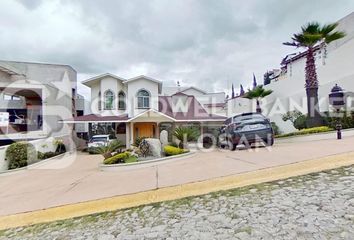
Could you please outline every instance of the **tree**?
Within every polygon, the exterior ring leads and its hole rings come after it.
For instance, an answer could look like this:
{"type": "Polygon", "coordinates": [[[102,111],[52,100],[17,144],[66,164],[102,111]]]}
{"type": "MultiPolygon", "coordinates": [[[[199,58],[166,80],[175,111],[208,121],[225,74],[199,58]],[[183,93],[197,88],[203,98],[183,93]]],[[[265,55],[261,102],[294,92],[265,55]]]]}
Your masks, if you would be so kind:
{"type": "Polygon", "coordinates": [[[257,83],[256,77],[255,76],[253,72],[253,89],[255,89],[256,88],[258,84],[257,83]]]}
{"type": "Polygon", "coordinates": [[[244,89],[242,84],[240,84],[240,91],[239,96],[243,96],[245,93],[244,89]]]}
{"type": "Polygon", "coordinates": [[[331,42],[344,37],[346,33],[339,31],[335,31],[338,24],[334,23],[325,25],[321,25],[320,23],[316,22],[311,22],[301,28],[301,32],[297,34],[293,34],[292,38],[292,42],[287,42],[283,43],[284,45],[291,46],[299,48],[300,47],[306,48],[307,52],[306,56],[305,79],[305,86],[307,98],[308,118],[308,126],[311,127],[318,126],[322,125],[322,121],[319,110],[318,101],[318,85],[319,87],[317,76],[315,63],[314,52],[317,47],[325,46],[331,42]]]}
{"type": "Polygon", "coordinates": [[[256,99],[257,106],[256,111],[259,113],[263,112],[262,111],[260,107],[260,99],[265,97],[269,95],[273,92],[272,90],[268,90],[264,89],[262,85],[258,85],[260,86],[256,86],[254,89],[250,90],[249,89],[247,93],[245,93],[244,97],[250,99],[256,99]]]}
{"type": "Polygon", "coordinates": [[[299,117],[303,115],[300,111],[296,110],[292,111],[289,111],[285,114],[282,115],[282,120],[284,121],[288,121],[288,120],[292,122],[294,125],[295,120],[299,117]]]}
{"type": "Polygon", "coordinates": [[[234,85],[232,83],[232,99],[236,97],[235,96],[234,85]]]}
{"type": "Polygon", "coordinates": [[[291,121],[294,127],[299,130],[306,128],[307,125],[306,124],[307,117],[299,111],[297,110],[293,110],[295,111],[288,111],[286,114],[282,115],[282,120],[285,121],[291,121]]]}

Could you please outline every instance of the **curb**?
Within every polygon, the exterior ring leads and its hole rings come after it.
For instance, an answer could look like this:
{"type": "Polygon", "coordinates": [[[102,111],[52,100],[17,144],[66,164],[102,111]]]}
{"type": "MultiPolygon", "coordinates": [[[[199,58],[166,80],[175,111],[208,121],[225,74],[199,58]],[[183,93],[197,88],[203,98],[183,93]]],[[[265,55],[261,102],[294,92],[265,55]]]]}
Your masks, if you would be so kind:
{"type": "Polygon", "coordinates": [[[123,209],[159,202],[179,199],[192,196],[201,195],[216,191],[225,190],[284,179],[291,177],[313,173],[354,164],[354,152],[330,156],[322,158],[304,161],[286,165],[263,169],[204,181],[169,187],[143,192],[90,201],[50,208],[36,211],[5,216],[0,217],[0,230],[60,220],[98,213],[123,209]]]}
{"type": "Polygon", "coordinates": [[[37,162],[20,168],[3,171],[0,171],[0,177],[2,176],[6,176],[14,174],[23,172],[24,171],[34,169],[39,166],[47,163],[54,160],[57,160],[57,158],[61,158],[62,157],[66,154],[70,154],[70,152],[66,152],[61,154],[60,154],[53,157],[42,160],[37,162]]]}
{"type": "Polygon", "coordinates": [[[130,169],[135,169],[158,165],[177,160],[185,159],[191,157],[196,154],[193,152],[189,151],[189,152],[181,154],[165,157],[137,162],[131,163],[112,164],[110,165],[100,164],[99,166],[101,171],[116,171],[130,169]]]}

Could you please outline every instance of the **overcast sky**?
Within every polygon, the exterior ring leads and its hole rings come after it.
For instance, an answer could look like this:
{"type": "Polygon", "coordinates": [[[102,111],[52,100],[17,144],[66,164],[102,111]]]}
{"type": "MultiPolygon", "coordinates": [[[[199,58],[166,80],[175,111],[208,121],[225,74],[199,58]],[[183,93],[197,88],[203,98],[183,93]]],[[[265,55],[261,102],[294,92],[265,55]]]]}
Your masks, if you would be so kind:
{"type": "MultiPolygon", "coordinates": [[[[289,40],[292,33],[299,31],[301,25],[314,20],[324,23],[336,21],[354,11],[354,1],[350,0],[335,1],[331,0],[277,0],[242,1],[204,0],[127,0],[123,1],[113,0],[0,0],[0,58],[6,60],[28,61],[69,64],[77,70],[79,81],[100,74],[108,72],[127,78],[143,74],[163,81],[165,86],[175,86],[178,80],[183,85],[191,85],[212,91],[226,91],[233,82],[238,89],[239,83],[250,86],[254,72],[259,82],[263,82],[263,73],[273,68],[278,68],[282,57],[289,53],[299,51],[282,45],[282,42],[289,40]]],[[[79,83],[79,91],[87,96],[90,90],[79,83]]]]}

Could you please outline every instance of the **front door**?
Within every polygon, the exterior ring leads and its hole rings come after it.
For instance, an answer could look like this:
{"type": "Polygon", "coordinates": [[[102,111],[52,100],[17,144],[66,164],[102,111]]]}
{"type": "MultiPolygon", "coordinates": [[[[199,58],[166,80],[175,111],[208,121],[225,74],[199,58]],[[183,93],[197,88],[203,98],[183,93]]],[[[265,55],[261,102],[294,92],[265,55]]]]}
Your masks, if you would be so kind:
{"type": "Polygon", "coordinates": [[[134,138],[141,137],[151,138],[155,137],[156,125],[155,123],[134,123],[134,138]]]}

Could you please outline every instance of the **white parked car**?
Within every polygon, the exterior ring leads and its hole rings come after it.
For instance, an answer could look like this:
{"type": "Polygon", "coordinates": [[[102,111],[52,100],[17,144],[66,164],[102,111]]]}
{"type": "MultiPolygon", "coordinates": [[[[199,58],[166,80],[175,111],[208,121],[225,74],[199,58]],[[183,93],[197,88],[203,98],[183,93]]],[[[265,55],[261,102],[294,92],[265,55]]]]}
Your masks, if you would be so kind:
{"type": "Polygon", "coordinates": [[[115,139],[110,136],[111,135],[95,135],[94,134],[88,143],[88,149],[91,149],[103,146],[106,146],[115,139]]]}

